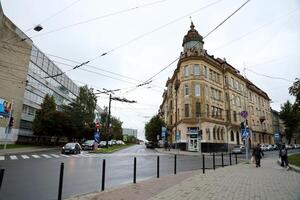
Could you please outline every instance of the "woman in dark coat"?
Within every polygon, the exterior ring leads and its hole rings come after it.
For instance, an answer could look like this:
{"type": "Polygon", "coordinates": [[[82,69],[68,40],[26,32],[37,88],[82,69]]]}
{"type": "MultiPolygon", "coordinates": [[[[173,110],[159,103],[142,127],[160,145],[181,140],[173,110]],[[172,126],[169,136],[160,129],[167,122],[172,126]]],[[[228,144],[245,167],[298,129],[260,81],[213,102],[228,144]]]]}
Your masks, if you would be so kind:
{"type": "Polygon", "coordinates": [[[260,160],[264,154],[260,147],[260,143],[259,145],[258,143],[256,148],[254,148],[252,155],[253,156],[255,157],[256,165],[256,167],[261,167],[260,164],[260,160]]]}

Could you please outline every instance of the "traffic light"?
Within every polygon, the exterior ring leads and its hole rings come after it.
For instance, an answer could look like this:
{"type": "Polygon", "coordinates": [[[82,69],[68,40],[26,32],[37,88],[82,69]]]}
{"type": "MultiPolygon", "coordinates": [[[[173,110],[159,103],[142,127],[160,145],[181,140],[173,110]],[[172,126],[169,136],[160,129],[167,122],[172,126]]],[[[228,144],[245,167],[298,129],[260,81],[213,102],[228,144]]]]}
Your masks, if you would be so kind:
{"type": "Polygon", "coordinates": [[[11,128],[12,127],[14,122],[14,118],[12,117],[10,117],[9,122],[9,128],[11,128]]]}

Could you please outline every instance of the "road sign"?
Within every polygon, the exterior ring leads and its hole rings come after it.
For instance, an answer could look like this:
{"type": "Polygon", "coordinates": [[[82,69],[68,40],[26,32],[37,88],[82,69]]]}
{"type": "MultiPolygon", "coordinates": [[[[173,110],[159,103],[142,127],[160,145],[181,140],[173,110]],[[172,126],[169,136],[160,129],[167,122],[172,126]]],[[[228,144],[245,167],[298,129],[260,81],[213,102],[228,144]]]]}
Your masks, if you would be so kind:
{"type": "Polygon", "coordinates": [[[240,114],[243,118],[247,118],[248,114],[248,112],[246,111],[241,111],[240,114]]]}
{"type": "Polygon", "coordinates": [[[250,129],[248,128],[244,128],[246,129],[241,129],[242,138],[244,139],[248,139],[250,136],[250,129]]]}
{"type": "Polygon", "coordinates": [[[164,127],[162,127],[162,137],[163,139],[166,135],[166,128],[164,127]]]}

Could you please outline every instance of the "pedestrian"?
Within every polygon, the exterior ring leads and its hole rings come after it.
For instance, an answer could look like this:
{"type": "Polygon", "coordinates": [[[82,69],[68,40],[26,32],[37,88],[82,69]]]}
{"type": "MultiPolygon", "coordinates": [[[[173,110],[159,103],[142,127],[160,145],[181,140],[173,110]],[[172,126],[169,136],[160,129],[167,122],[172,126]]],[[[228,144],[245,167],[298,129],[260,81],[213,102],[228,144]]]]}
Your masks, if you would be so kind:
{"type": "Polygon", "coordinates": [[[260,144],[256,144],[258,145],[254,148],[252,155],[253,156],[254,156],[256,163],[256,167],[261,167],[260,162],[260,160],[264,154],[260,147],[260,144]]]}
{"type": "Polygon", "coordinates": [[[285,146],[285,144],[283,144],[281,150],[280,149],[281,164],[282,167],[288,167],[288,157],[287,150],[285,146]]]}

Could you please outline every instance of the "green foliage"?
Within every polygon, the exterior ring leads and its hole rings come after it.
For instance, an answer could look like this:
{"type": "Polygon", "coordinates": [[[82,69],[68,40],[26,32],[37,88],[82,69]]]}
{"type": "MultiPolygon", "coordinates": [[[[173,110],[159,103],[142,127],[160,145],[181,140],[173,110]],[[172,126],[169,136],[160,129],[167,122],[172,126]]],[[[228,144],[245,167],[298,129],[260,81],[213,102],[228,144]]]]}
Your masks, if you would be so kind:
{"type": "Polygon", "coordinates": [[[48,114],[52,112],[56,111],[56,106],[55,101],[53,96],[50,96],[47,94],[44,99],[43,103],[41,105],[41,109],[37,110],[34,121],[33,122],[33,128],[34,134],[39,135],[46,135],[50,136],[49,130],[45,127],[47,124],[48,118],[48,114]]]}
{"type": "Polygon", "coordinates": [[[161,135],[161,129],[164,125],[165,127],[165,122],[158,116],[160,115],[156,115],[151,118],[151,119],[145,126],[145,135],[147,140],[150,141],[157,142],[157,135],[161,135]]]}
{"type": "MultiPolygon", "coordinates": [[[[110,124],[111,122],[110,131],[111,134],[109,138],[110,139],[122,140],[122,124],[123,122],[119,120],[119,119],[112,116],[110,116],[110,124]]],[[[108,136],[106,131],[106,127],[107,117],[108,114],[109,113],[105,112],[101,114],[100,127],[101,136],[101,140],[106,140],[108,136]]],[[[105,110],[107,110],[106,108],[105,110]]]]}
{"type": "Polygon", "coordinates": [[[72,126],[72,133],[70,133],[69,138],[75,138],[80,139],[89,135],[92,134],[94,127],[94,122],[95,114],[94,112],[96,107],[97,99],[93,91],[86,86],[84,86],[79,88],[79,94],[75,100],[67,106],[63,107],[64,111],[69,115],[71,121],[70,126],[72,126]]]}
{"type": "Polygon", "coordinates": [[[300,114],[297,108],[288,101],[285,103],[281,106],[281,110],[279,115],[280,117],[283,121],[284,122],[285,128],[286,137],[288,141],[289,144],[295,132],[296,133],[299,129],[300,119],[300,114]]]}
{"type": "Polygon", "coordinates": [[[296,80],[290,88],[289,86],[289,93],[294,96],[296,97],[295,103],[296,109],[300,111],[300,79],[296,78],[296,80]]]}

